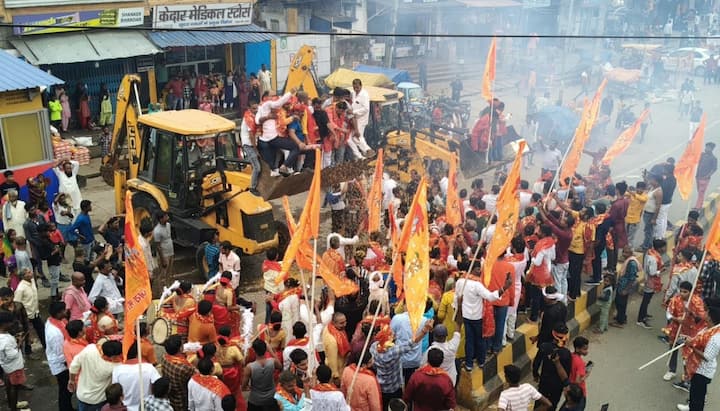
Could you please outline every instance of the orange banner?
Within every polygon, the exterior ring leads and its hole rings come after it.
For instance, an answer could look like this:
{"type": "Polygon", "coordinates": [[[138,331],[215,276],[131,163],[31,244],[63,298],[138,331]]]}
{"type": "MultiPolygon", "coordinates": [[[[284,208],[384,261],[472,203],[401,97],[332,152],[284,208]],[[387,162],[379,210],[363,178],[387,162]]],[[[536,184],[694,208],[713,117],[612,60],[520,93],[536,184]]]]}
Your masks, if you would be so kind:
{"type": "Polygon", "coordinates": [[[587,125],[590,115],[590,105],[586,100],[579,124],[576,129],[572,144],[568,150],[564,161],[559,172],[558,182],[560,186],[565,186],[568,178],[572,180],[581,159],[584,147],[589,137],[589,133],[586,133],[587,125]]]}
{"type": "Polygon", "coordinates": [[[383,189],[382,191],[383,179],[383,149],[379,149],[377,155],[372,184],[367,198],[368,218],[368,233],[372,233],[380,230],[382,209],[383,189]]]}
{"type": "Polygon", "coordinates": [[[330,287],[336,297],[341,297],[357,293],[359,290],[359,286],[354,282],[346,278],[341,278],[322,262],[319,258],[317,274],[321,276],[328,287],[330,287]]]}
{"type": "Polygon", "coordinates": [[[451,155],[448,178],[448,186],[446,196],[446,222],[454,226],[455,227],[461,225],[463,220],[462,209],[460,202],[460,199],[458,191],[457,172],[457,158],[455,154],[451,155]]]}
{"type": "Polygon", "coordinates": [[[603,165],[609,165],[618,155],[622,153],[628,148],[639,131],[643,122],[649,114],[649,110],[645,109],[632,126],[623,131],[613,144],[608,149],[601,161],[603,165]]]}
{"type": "Polygon", "coordinates": [[[675,166],[674,175],[677,181],[677,188],[680,195],[683,200],[688,200],[691,193],[696,172],[696,168],[700,160],[704,147],[704,135],[706,123],[706,116],[704,113],[699,124],[699,125],[681,157],[675,166]]]}
{"type": "Polygon", "coordinates": [[[405,273],[404,290],[405,300],[410,321],[413,332],[417,332],[422,320],[425,309],[429,286],[429,272],[430,268],[429,259],[429,225],[427,214],[427,188],[425,184],[421,184],[416,195],[417,203],[423,205],[418,208],[419,214],[416,214],[412,220],[406,220],[406,224],[414,226],[408,243],[405,261],[405,273]]]}
{"type": "MultiPolygon", "coordinates": [[[[305,241],[300,244],[298,252],[296,255],[296,262],[301,269],[312,270],[312,259],[313,251],[309,242],[305,241]]],[[[297,229],[297,225],[291,212],[289,204],[289,200],[287,196],[283,196],[283,207],[290,236],[294,236],[297,229]]],[[[278,285],[286,279],[287,275],[277,277],[276,282],[278,285]]]]}
{"type": "Polygon", "coordinates": [[[716,213],[714,220],[707,236],[706,243],[706,250],[713,260],[720,260],[720,213],[716,213]]]}
{"type": "Polygon", "coordinates": [[[143,250],[138,242],[138,231],[135,223],[132,202],[132,192],[126,191],[125,206],[126,211],[124,232],[125,238],[125,246],[124,250],[125,256],[125,328],[122,342],[123,348],[123,356],[126,360],[129,348],[138,338],[135,334],[135,321],[142,316],[150,305],[152,300],[152,294],[147,266],[143,250]]]}
{"type": "Polygon", "coordinates": [[[523,154],[526,144],[524,141],[519,141],[518,152],[505,182],[498,196],[496,210],[498,218],[495,231],[486,252],[483,268],[483,283],[487,286],[490,282],[492,269],[499,255],[505,251],[510,243],[515,234],[520,211],[519,198],[518,192],[520,183],[520,174],[523,154]]]}
{"type": "Polygon", "coordinates": [[[482,87],[481,95],[484,100],[489,101],[493,99],[493,93],[492,88],[495,80],[496,68],[496,38],[493,38],[487,55],[486,64],[483,76],[482,87]]]}
{"type": "MultiPolygon", "coordinates": [[[[414,223],[423,212],[423,208],[427,207],[426,202],[420,206],[419,198],[420,192],[418,188],[414,196],[408,212],[404,219],[404,223],[399,237],[397,240],[397,247],[393,249],[393,260],[390,271],[393,279],[396,285],[396,295],[398,298],[403,294],[404,284],[403,272],[404,268],[402,260],[403,260],[401,253],[406,252],[412,232],[414,227],[414,223]]],[[[424,175],[419,183],[418,187],[425,187],[426,181],[424,175]]]]}

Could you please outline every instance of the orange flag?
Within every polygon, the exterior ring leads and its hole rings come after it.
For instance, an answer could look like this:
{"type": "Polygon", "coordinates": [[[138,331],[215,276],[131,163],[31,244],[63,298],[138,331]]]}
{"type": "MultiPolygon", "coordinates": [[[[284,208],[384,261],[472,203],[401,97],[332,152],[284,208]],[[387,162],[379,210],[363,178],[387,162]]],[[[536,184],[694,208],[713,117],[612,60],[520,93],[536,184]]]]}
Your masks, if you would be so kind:
{"type": "Polygon", "coordinates": [[[515,234],[520,210],[518,190],[520,183],[520,175],[523,153],[526,144],[524,141],[520,141],[517,154],[506,180],[498,196],[496,208],[497,218],[498,216],[495,232],[488,246],[483,267],[483,283],[487,286],[490,282],[492,269],[499,255],[505,251],[510,243],[515,234]]]}
{"type": "Polygon", "coordinates": [[[575,133],[572,143],[567,153],[561,169],[559,170],[560,174],[558,179],[560,186],[565,186],[567,178],[572,178],[577,170],[583,151],[584,146],[589,138],[589,133],[586,133],[587,127],[586,125],[589,120],[590,110],[590,105],[586,100],[580,121],[577,127],[575,133]]]}
{"type": "MultiPolygon", "coordinates": [[[[296,258],[296,262],[301,269],[312,270],[312,259],[313,251],[309,242],[305,241],[300,244],[296,258]]],[[[294,236],[297,229],[297,225],[292,215],[289,204],[289,200],[287,196],[283,196],[283,207],[290,236],[294,236]]],[[[287,275],[276,277],[276,283],[280,284],[286,279],[287,275]]]]}
{"type": "MultiPolygon", "coordinates": [[[[411,235],[413,231],[413,222],[417,221],[417,216],[421,214],[423,208],[427,208],[427,201],[425,198],[425,203],[420,202],[420,189],[415,194],[407,215],[405,216],[403,226],[399,237],[397,240],[397,246],[393,250],[393,260],[390,271],[396,286],[396,296],[399,298],[403,293],[404,287],[403,266],[401,253],[406,252],[411,235]]],[[[426,187],[426,181],[423,176],[418,187],[426,187]]]]}
{"type": "Polygon", "coordinates": [[[347,278],[341,278],[322,262],[322,259],[319,259],[317,274],[321,276],[328,287],[332,289],[335,296],[340,297],[357,293],[359,290],[359,286],[354,282],[347,278]]]}
{"type": "Polygon", "coordinates": [[[388,206],[388,214],[390,226],[390,233],[391,245],[393,250],[397,249],[398,246],[399,236],[395,214],[395,209],[394,205],[391,201],[388,206]]]}
{"type": "Polygon", "coordinates": [[[458,192],[457,173],[457,158],[454,154],[451,156],[448,179],[448,186],[446,196],[446,222],[454,226],[458,226],[463,222],[462,209],[458,192]]]}
{"type": "Polygon", "coordinates": [[[124,232],[125,238],[125,319],[125,328],[122,342],[124,358],[127,358],[127,353],[130,347],[138,338],[135,334],[135,321],[142,316],[152,302],[152,294],[147,266],[143,250],[138,242],[138,231],[135,223],[132,204],[132,192],[126,191],[125,206],[126,211],[124,232]]]}
{"type": "Polygon", "coordinates": [[[704,134],[706,123],[706,116],[704,113],[699,125],[681,157],[675,166],[674,175],[677,181],[677,188],[680,195],[683,200],[688,200],[691,193],[696,172],[696,168],[700,160],[704,146],[704,134]]]}
{"type": "Polygon", "coordinates": [[[382,207],[383,189],[382,191],[383,177],[383,149],[379,149],[377,155],[372,185],[367,198],[368,216],[368,233],[372,233],[380,230],[382,207]]]}
{"type": "Polygon", "coordinates": [[[591,104],[590,116],[591,122],[587,125],[589,125],[589,129],[587,130],[588,134],[589,134],[596,120],[597,120],[602,100],[602,95],[607,84],[607,80],[608,79],[604,78],[596,91],[591,104]]]}
{"type": "Polygon", "coordinates": [[[405,300],[412,329],[417,332],[424,314],[429,286],[429,272],[430,268],[429,257],[429,224],[427,214],[427,188],[425,184],[420,184],[416,195],[417,203],[422,205],[412,220],[406,221],[406,224],[414,226],[408,242],[406,256],[404,290],[405,300]]]}
{"type": "Polygon", "coordinates": [[[632,126],[623,131],[613,144],[609,148],[601,161],[603,165],[609,165],[617,156],[625,151],[631,144],[640,129],[643,122],[649,114],[649,110],[645,109],[632,126]]]}
{"type": "Polygon", "coordinates": [[[716,213],[715,217],[709,232],[707,236],[706,245],[705,245],[707,253],[715,260],[720,260],[720,213],[716,213]]]}
{"type": "Polygon", "coordinates": [[[495,80],[496,68],[496,38],[493,37],[487,56],[485,70],[483,75],[482,88],[481,94],[483,99],[489,101],[493,99],[492,87],[495,80]]]}

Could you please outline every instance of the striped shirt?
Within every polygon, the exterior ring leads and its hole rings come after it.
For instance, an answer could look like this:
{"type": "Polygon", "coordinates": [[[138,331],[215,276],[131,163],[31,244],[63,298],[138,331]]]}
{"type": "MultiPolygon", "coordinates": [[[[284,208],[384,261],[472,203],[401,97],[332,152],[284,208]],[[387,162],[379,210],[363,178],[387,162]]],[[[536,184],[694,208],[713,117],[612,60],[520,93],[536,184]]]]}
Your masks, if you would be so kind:
{"type": "Polygon", "coordinates": [[[500,396],[498,404],[498,408],[507,411],[528,411],[531,401],[539,400],[543,396],[531,385],[526,383],[516,387],[511,387],[503,391],[500,396]]]}

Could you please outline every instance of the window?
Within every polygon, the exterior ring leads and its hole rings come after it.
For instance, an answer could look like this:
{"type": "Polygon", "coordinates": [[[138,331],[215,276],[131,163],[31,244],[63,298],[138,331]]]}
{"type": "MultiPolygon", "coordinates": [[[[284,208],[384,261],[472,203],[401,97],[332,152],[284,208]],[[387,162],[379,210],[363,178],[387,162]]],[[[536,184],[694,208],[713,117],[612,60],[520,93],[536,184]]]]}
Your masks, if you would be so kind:
{"type": "Polygon", "coordinates": [[[275,19],[271,19],[270,22],[271,27],[271,31],[276,32],[280,31],[280,24],[279,20],[275,19]]]}
{"type": "Polygon", "coordinates": [[[0,135],[2,135],[2,144],[0,148],[0,167],[16,167],[39,162],[50,159],[47,138],[49,131],[43,124],[48,123],[46,110],[36,112],[5,116],[0,121],[0,135]]]}
{"type": "Polygon", "coordinates": [[[150,129],[146,134],[141,151],[141,168],[138,174],[145,179],[160,185],[170,186],[172,170],[175,136],[171,133],[166,132],[155,129],[150,129]]]}

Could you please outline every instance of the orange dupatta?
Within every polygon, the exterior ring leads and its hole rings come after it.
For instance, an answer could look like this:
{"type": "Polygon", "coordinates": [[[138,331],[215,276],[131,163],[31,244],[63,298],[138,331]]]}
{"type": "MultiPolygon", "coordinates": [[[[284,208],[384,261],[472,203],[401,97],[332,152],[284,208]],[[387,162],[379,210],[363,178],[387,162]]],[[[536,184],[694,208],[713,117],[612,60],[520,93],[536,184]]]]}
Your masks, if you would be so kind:
{"type": "Polygon", "coordinates": [[[350,352],[351,348],[348,338],[346,333],[337,329],[331,322],[327,327],[328,331],[333,337],[336,341],[338,348],[338,352],[339,356],[344,357],[350,352]]]}
{"type": "MultiPolygon", "coordinates": [[[[553,279],[550,270],[544,262],[540,265],[531,264],[527,277],[527,281],[532,284],[542,288],[553,284],[553,279]]],[[[531,254],[533,258],[541,252],[555,245],[555,240],[551,237],[544,237],[537,242],[531,254]]]]}
{"type": "Polygon", "coordinates": [[[231,394],[229,390],[225,384],[217,378],[213,376],[204,375],[196,374],[191,377],[195,382],[212,392],[216,395],[221,398],[231,394]]]}

